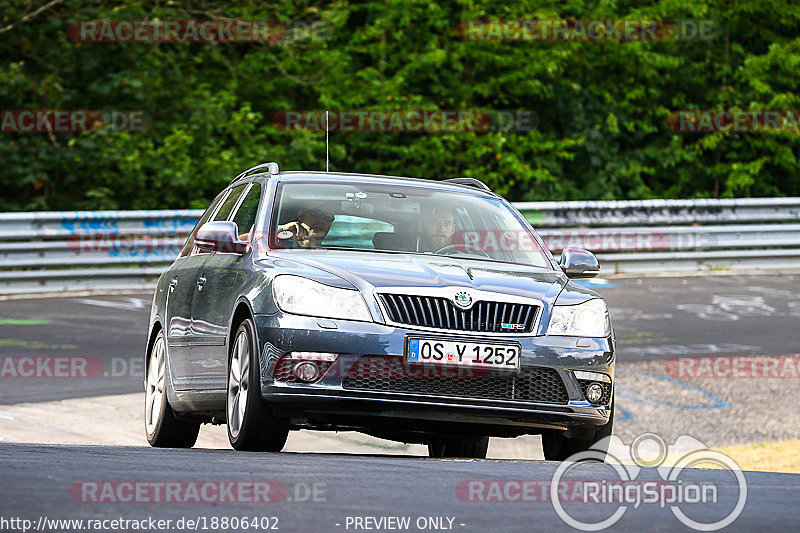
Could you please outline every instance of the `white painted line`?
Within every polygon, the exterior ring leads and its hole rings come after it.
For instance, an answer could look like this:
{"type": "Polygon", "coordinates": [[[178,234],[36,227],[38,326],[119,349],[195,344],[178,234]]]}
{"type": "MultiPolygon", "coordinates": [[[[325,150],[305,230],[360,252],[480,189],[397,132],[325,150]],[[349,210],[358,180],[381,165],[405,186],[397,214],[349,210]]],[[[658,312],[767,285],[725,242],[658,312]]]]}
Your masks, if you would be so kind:
{"type": "Polygon", "coordinates": [[[117,309],[132,310],[142,309],[146,306],[144,300],[137,298],[126,298],[127,302],[115,301],[110,301],[87,299],[78,299],[77,301],[84,304],[117,309]]]}

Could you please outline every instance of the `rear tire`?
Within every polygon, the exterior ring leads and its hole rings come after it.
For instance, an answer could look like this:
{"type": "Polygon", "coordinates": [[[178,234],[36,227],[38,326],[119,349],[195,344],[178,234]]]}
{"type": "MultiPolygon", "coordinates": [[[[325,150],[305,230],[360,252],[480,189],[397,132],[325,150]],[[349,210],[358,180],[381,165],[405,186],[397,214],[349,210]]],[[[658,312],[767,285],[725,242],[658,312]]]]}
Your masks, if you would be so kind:
{"type": "Polygon", "coordinates": [[[472,458],[485,459],[487,454],[488,449],[489,437],[485,436],[472,439],[460,439],[456,440],[442,439],[433,439],[428,445],[429,456],[437,458],[472,458]]]}
{"type": "MultiPolygon", "coordinates": [[[[563,461],[575,454],[586,451],[591,448],[599,441],[606,437],[611,437],[613,430],[614,407],[612,404],[611,413],[608,423],[595,430],[591,438],[585,439],[569,438],[556,433],[547,433],[542,435],[542,443],[545,460],[563,461]]],[[[594,447],[593,449],[599,450],[604,458],[607,455],[608,449],[607,443],[601,447],[594,447]]]]}
{"type": "Polygon", "coordinates": [[[197,441],[200,424],[178,420],[167,399],[166,360],[166,348],[163,331],[159,331],[150,350],[145,395],[145,427],[147,439],[150,445],[154,447],[177,448],[191,448],[197,441]]]}
{"type": "Polygon", "coordinates": [[[228,377],[228,388],[226,406],[228,437],[233,448],[240,451],[260,451],[279,452],[284,446],[288,436],[288,420],[275,417],[261,397],[260,379],[260,368],[255,338],[255,329],[252,319],[247,318],[239,325],[229,352],[228,377]]]}

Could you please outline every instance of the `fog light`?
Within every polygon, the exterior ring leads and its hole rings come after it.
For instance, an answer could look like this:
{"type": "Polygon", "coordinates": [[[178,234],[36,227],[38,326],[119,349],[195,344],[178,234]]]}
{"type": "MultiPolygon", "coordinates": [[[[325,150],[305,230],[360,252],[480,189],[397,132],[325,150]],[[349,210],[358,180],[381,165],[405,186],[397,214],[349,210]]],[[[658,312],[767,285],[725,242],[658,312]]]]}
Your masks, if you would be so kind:
{"type": "Polygon", "coordinates": [[[318,378],[319,374],[319,370],[316,363],[308,361],[303,361],[294,366],[293,372],[296,377],[302,381],[311,382],[318,378]]]}
{"type": "Polygon", "coordinates": [[[604,389],[601,384],[597,383],[591,383],[586,390],[586,395],[588,400],[592,403],[599,403],[604,393],[604,389]]]}

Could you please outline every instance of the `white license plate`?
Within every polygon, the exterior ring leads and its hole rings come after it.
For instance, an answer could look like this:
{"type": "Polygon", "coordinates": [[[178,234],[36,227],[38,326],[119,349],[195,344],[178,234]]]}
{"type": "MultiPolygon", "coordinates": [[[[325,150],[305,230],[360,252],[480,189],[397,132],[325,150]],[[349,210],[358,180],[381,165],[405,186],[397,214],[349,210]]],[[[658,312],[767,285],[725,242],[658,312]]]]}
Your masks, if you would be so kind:
{"type": "Polygon", "coordinates": [[[464,342],[448,340],[420,338],[409,338],[407,348],[407,361],[414,363],[428,363],[497,369],[518,370],[520,366],[520,349],[519,345],[464,342]]]}

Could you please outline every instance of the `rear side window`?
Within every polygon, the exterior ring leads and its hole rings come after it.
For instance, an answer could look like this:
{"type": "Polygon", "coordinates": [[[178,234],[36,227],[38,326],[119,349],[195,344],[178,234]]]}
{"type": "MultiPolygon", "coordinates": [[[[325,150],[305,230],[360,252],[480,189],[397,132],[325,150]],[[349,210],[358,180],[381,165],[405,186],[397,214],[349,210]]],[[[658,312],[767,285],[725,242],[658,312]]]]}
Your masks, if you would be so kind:
{"type": "Polygon", "coordinates": [[[247,236],[254,226],[261,196],[261,185],[258,183],[254,183],[247,193],[237,210],[232,220],[237,224],[239,236],[239,240],[247,240],[247,236]]]}
{"type": "Polygon", "coordinates": [[[212,221],[223,221],[227,220],[238,200],[246,185],[245,183],[232,189],[230,193],[221,206],[219,210],[214,217],[212,221]]]}
{"type": "Polygon", "coordinates": [[[195,236],[200,227],[207,222],[224,195],[224,191],[222,192],[212,202],[203,214],[193,229],[190,235],[184,245],[179,257],[184,257],[190,254],[194,245],[195,236]]]}

